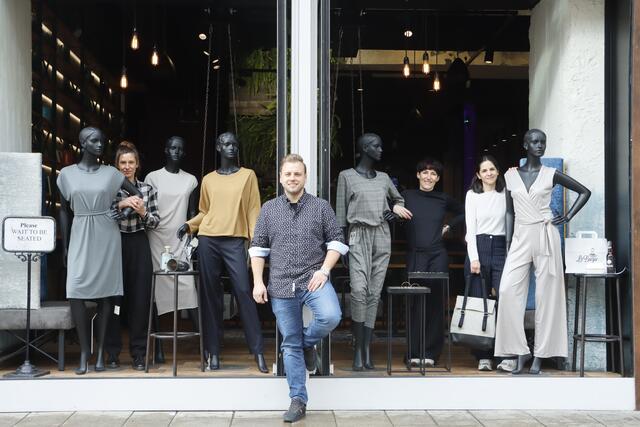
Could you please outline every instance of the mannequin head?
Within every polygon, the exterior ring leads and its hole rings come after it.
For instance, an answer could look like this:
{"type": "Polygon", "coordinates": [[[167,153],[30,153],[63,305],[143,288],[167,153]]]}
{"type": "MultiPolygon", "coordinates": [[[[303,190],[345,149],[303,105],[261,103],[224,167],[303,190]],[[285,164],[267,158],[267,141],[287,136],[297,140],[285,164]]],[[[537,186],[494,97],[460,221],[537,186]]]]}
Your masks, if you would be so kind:
{"type": "Polygon", "coordinates": [[[546,134],[542,131],[538,129],[530,129],[525,133],[524,137],[523,146],[527,153],[527,157],[535,157],[540,158],[544,155],[546,148],[546,134]]]}
{"type": "Polygon", "coordinates": [[[381,138],[377,134],[371,133],[366,133],[357,138],[357,145],[358,151],[362,159],[369,158],[374,161],[379,161],[381,158],[383,150],[382,149],[383,143],[381,138]]]}
{"type": "Polygon", "coordinates": [[[417,163],[416,168],[416,176],[419,183],[419,187],[421,191],[432,191],[440,180],[444,169],[443,165],[438,161],[430,158],[426,158],[417,163]]]}
{"type": "Polygon", "coordinates": [[[140,167],[139,154],[134,144],[128,141],[122,141],[118,146],[115,157],[115,163],[117,168],[124,174],[126,178],[134,183],[137,172],[140,167]]]}
{"type": "Polygon", "coordinates": [[[185,140],[181,137],[177,136],[172,136],[168,138],[165,144],[165,150],[164,150],[167,161],[176,162],[180,162],[184,157],[186,153],[186,144],[185,140]]]}
{"type": "Polygon", "coordinates": [[[80,131],[79,136],[79,141],[81,148],[83,152],[97,158],[102,155],[104,151],[105,141],[106,138],[100,129],[93,127],[85,127],[80,131]]]}
{"type": "Polygon", "coordinates": [[[230,132],[225,132],[218,136],[216,140],[216,149],[220,154],[222,159],[233,160],[237,159],[239,151],[239,142],[236,135],[230,132]]]}

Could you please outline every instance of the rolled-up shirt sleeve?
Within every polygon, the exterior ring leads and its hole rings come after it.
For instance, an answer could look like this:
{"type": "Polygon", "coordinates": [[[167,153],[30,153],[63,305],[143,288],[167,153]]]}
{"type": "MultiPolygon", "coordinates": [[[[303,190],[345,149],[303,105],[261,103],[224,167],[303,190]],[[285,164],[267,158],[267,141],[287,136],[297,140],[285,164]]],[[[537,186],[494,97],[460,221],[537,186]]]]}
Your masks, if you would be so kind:
{"type": "Polygon", "coordinates": [[[270,252],[270,245],[267,222],[266,220],[268,207],[267,207],[266,203],[261,210],[255,226],[249,250],[249,255],[252,257],[261,257],[265,258],[269,256],[270,252]]]}
{"type": "Polygon", "coordinates": [[[322,219],[325,242],[328,250],[334,250],[338,252],[342,255],[345,255],[350,248],[345,244],[342,230],[337,221],[336,216],[328,202],[323,204],[322,213],[322,219]]]}

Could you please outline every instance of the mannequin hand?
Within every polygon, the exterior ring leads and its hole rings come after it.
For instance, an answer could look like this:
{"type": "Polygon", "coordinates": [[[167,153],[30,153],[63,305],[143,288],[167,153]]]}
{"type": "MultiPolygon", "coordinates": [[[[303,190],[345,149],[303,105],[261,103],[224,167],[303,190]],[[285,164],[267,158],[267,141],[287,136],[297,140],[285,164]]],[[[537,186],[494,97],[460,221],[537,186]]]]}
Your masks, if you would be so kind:
{"type": "Polygon", "coordinates": [[[190,229],[189,230],[189,225],[185,223],[181,226],[178,229],[176,233],[177,238],[181,241],[185,234],[189,233],[190,229]]]}
{"type": "Polygon", "coordinates": [[[475,260],[470,263],[470,272],[474,274],[480,274],[481,270],[481,265],[479,261],[477,260],[475,260]]]}
{"type": "Polygon", "coordinates": [[[255,301],[259,304],[265,304],[268,300],[268,294],[265,286],[263,282],[254,282],[254,285],[252,294],[255,301]]]}
{"type": "Polygon", "coordinates": [[[567,217],[567,216],[561,215],[563,216],[558,216],[554,217],[551,221],[552,224],[558,226],[558,225],[562,225],[569,222],[570,218],[567,217]]]}
{"type": "Polygon", "coordinates": [[[449,232],[451,227],[448,225],[444,225],[442,229],[441,234],[443,236],[447,233],[449,232]]]}
{"type": "Polygon", "coordinates": [[[322,288],[326,282],[328,278],[325,274],[318,270],[313,275],[307,287],[310,292],[313,292],[322,288]]]}
{"type": "Polygon", "coordinates": [[[507,252],[509,251],[511,244],[511,240],[506,240],[506,246],[507,252]]]}
{"type": "Polygon", "coordinates": [[[401,218],[406,220],[410,220],[412,218],[412,214],[409,210],[402,206],[398,205],[394,205],[393,208],[393,212],[401,218]]]}
{"type": "Polygon", "coordinates": [[[399,219],[399,216],[398,216],[390,210],[385,210],[383,213],[383,219],[389,222],[393,222],[398,219],[399,219]]]}

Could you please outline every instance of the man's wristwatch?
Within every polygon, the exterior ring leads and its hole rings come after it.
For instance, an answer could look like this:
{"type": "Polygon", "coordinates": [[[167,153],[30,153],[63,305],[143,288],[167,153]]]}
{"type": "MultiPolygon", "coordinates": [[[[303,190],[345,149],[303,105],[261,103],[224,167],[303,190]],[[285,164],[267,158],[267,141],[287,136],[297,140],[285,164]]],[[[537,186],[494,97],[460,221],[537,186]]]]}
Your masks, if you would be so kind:
{"type": "Polygon", "coordinates": [[[329,278],[330,274],[330,270],[329,270],[325,268],[320,268],[318,271],[320,272],[328,278],[329,278]]]}

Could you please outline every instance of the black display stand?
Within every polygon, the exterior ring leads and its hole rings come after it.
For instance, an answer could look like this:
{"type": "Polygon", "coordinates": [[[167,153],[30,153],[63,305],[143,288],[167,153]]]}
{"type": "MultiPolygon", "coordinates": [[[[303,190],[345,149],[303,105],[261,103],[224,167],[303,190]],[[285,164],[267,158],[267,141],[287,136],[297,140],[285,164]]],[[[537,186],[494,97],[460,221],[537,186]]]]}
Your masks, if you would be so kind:
{"type": "Polygon", "coordinates": [[[25,342],[26,343],[25,360],[21,366],[14,372],[3,375],[5,378],[20,379],[30,379],[47,375],[51,372],[38,369],[36,366],[31,364],[29,357],[32,345],[30,337],[30,325],[31,295],[31,262],[37,262],[41,256],[41,253],[35,253],[30,252],[26,253],[14,253],[22,262],[27,262],[27,296],[26,319],[25,342]]]}

